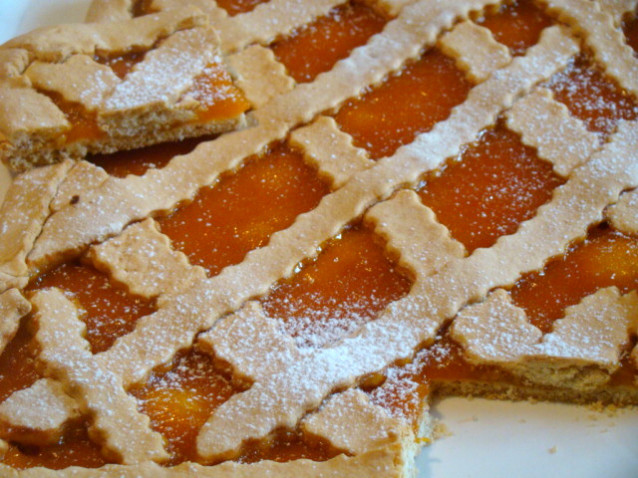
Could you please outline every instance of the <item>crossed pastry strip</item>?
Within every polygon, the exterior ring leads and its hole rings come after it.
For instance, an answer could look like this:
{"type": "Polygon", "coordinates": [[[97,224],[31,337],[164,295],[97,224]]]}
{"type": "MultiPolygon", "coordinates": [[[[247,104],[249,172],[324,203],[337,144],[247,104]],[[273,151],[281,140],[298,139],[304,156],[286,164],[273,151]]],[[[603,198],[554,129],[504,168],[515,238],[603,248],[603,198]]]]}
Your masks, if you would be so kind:
{"type": "MultiPolygon", "coordinates": [[[[592,158],[585,164],[574,169],[578,155],[562,155],[550,123],[519,121],[531,111],[550,111],[550,121],[567,112],[541,89],[519,101],[508,113],[509,126],[521,133],[524,143],[545,146],[538,151],[542,158],[553,160],[557,173],[570,177],[565,185],[557,190],[551,202],[540,208],[535,218],[523,224],[516,234],[502,238],[490,249],[478,250],[469,257],[461,257],[459,246],[449,239],[439,241],[454,252],[442,252],[433,269],[426,267],[424,258],[412,259],[415,251],[400,238],[403,224],[428,224],[441,228],[408,191],[372,208],[367,214],[417,277],[410,295],[388,307],[383,315],[340,343],[305,356],[294,366],[284,371],[275,366],[270,372],[245,370],[238,364],[238,370],[256,379],[268,372],[269,381],[256,381],[253,388],[232,398],[216,411],[202,431],[199,446],[202,457],[231,456],[245,438],[263,436],[282,423],[292,426],[309,410],[315,409],[333,389],[353,385],[360,376],[381,369],[398,358],[410,357],[417,346],[431,340],[441,324],[469,302],[479,299],[495,286],[511,284],[522,272],[539,268],[546,259],[563,251],[567,243],[581,236],[589,225],[600,220],[605,206],[616,201],[622,190],[636,186],[636,123],[621,123],[617,131],[602,148],[575,118],[567,118],[566,127],[576,138],[569,142],[592,158]],[[223,433],[225,419],[238,423],[234,408],[240,410],[253,401],[263,413],[260,429],[246,434],[223,433]],[[315,396],[293,395],[282,405],[269,386],[301,393],[298,378],[327,369],[333,371],[316,387],[315,396]],[[589,183],[598,194],[573,198],[566,194],[578,183],[589,183]],[[526,238],[543,231],[549,240],[545,245],[532,247],[526,238]],[[396,209],[416,215],[408,223],[392,224],[396,209]],[[556,228],[549,219],[576,211],[578,216],[556,228]],[[267,413],[274,409],[286,410],[283,416],[267,413]],[[495,272],[486,278],[484,270],[495,272]],[[268,408],[268,400],[278,407],[268,408]],[[524,258],[516,253],[525,249],[524,258]]],[[[247,300],[261,294],[276,280],[288,274],[292,267],[379,197],[386,197],[399,185],[412,182],[426,170],[433,169],[476,136],[478,132],[493,123],[497,115],[523,93],[564,66],[579,47],[559,26],[545,31],[538,46],[531,48],[526,57],[509,62],[504,57],[495,63],[505,67],[489,77],[489,67],[468,64],[468,69],[488,78],[472,90],[466,102],[455,109],[449,119],[390,157],[373,164],[337,131],[334,144],[357,160],[344,172],[328,159],[312,153],[312,138],[317,131],[324,134],[336,126],[324,117],[304,129],[293,131],[293,141],[304,148],[322,172],[334,178],[335,191],[317,209],[300,217],[292,227],[273,236],[269,245],[248,255],[244,263],[227,268],[218,276],[207,280],[195,271],[193,289],[183,293],[168,291],[158,312],[140,321],[136,331],[118,340],[112,349],[95,359],[121,378],[124,385],[138,381],[154,366],[170,359],[179,348],[190,346],[197,331],[209,329],[218,316],[236,309],[247,300]],[[149,329],[165,338],[151,356],[143,347],[143,338],[149,329]],[[177,329],[170,317],[176,310],[192,320],[177,329]],[[544,40],[551,36],[561,39],[561,52],[550,51],[544,40]],[[381,183],[379,171],[392,171],[393,184],[381,183]],[[264,259],[278,265],[274,274],[265,272],[264,259]],[[132,354],[141,358],[124,364],[120,359],[132,354]],[[278,252],[294,250],[296,257],[290,260],[278,252]],[[305,234],[292,245],[287,239],[305,234]]],[[[238,314],[225,318],[199,340],[223,350],[214,334],[246,313],[264,319],[250,302],[238,314]]],[[[477,29],[471,24],[460,24],[450,35],[472,35],[477,29]]],[[[268,102],[260,112],[260,125],[268,122],[268,102]]],[[[116,240],[122,240],[142,226],[132,225],[116,240]]],[[[598,56],[604,66],[606,44],[602,42],[598,56]]],[[[488,36],[485,51],[497,51],[493,44],[488,36]]],[[[185,266],[179,255],[173,262],[185,266]]]]}

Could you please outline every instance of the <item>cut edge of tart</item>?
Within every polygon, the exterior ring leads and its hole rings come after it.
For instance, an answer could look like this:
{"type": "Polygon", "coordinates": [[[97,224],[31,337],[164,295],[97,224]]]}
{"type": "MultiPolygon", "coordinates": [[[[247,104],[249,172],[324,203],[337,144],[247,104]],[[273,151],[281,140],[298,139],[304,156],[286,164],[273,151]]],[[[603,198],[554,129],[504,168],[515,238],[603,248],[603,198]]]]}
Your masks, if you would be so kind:
{"type": "Polygon", "coordinates": [[[250,105],[233,82],[220,54],[218,36],[200,11],[191,7],[108,24],[71,24],[40,29],[9,41],[0,47],[2,66],[0,73],[0,134],[1,158],[15,170],[56,162],[64,158],[81,159],[88,154],[109,153],[197,136],[219,134],[245,125],[244,113],[250,105]]]}
{"type": "MultiPolygon", "coordinates": [[[[537,1],[554,22],[522,50],[500,44],[477,12],[493,13],[490,0],[363,2],[390,18],[381,32],[308,83],[296,83],[285,69],[293,67],[265,46],[342,3],[319,0],[292,14],[288,0],[274,0],[232,17],[211,4],[202,5],[219,28],[222,49],[253,109],[248,128],[224,134],[139,175],[111,176],[92,163],[66,161],[17,176],[0,211],[5,225],[0,246],[0,304],[6,318],[5,348],[26,322],[38,351],[40,374],[0,403],[0,418],[9,456],[20,456],[15,443],[60,442],[74,426],[89,430],[83,442],[101,446],[95,456],[120,463],[87,469],[5,471],[19,476],[39,473],[111,476],[191,473],[204,476],[411,476],[416,449],[431,436],[426,400],[431,392],[624,404],[636,404],[638,300],[634,267],[638,184],[637,61],[619,28],[625,13],[636,11],[636,2],[584,3],[573,0],[537,1]],[[547,167],[528,166],[532,179],[552,194],[515,198],[527,211],[499,228],[461,239],[449,221],[454,211],[440,208],[435,183],[453,178],[486,154],[503,154],[490,141],[500,141],[526,164],[541,160],[547,167]],[[215,267],[187,247],[175,228],[200,206],[204,194],[223,216],[221,204],[233,203],[244,181],[264,185],[264,195],[276,194],[310,165],[327,187],[314,184],[301,210],[277,209],[288,219],[272,224],[253,207],[256,220],[240,223],[238,208],[228,213],[236,247],[245,247],[244,258],[223,257],[215,267]],[[383,103],[382,88],[411,81],[425,68],[427,81],[458,82],[461,101],[450,100],[434,120],[414,131],[415,139],[391,144],[377,155],[363,132],[370,103],[383,103]],[[387,277],[408,277],[386,300],[377,300],[375,314],[357,311],[339,323],[333,304],[328,304],[328,327],[334,320],[341,329],[325,333],[323,312],[300,317],[297,308],[308,310],[345,288],[344,301],[370,297],[346,279],[331,282],[329,265],[352,259],[346,251],[366,250],[352,260],[372,271],[375,246],[398,268],[387,277]],[[66,289],[63,268],[92,269],[139,301],[140,319],[117,326],[108,345],[95,345],[89,309],[78,291],[66,289]],[[627,105],[597,131],[584,114],[557,93],[555,75],[578,68],[582,51],[604,80],[615,87],[627,105]],[[536,311],[545,298],[533,295],[561,274],[582,285],[585,278],[597,278],[561,302],[560,313],[541,318],[536,311]],[[183,363],[196,363],[196,370],[213,370],[225,391],[207,406],[195,392],[199,378],[183,363]],[[198,416],[196,435],[175,438],[167,421],[198,416]],[[185,442],[201,465],[189,461],[163,469],[185,442]],[[447,76],[450,56],[472,85],[466,93],[461,79],[447,76]],[[36,413],[30,403],[47,403],[47,414],[36,413]],[[166,421],[164,407],[177,410],[166,421]]],[[[101,1],[91,13],[97,19],[101,5],[130,14],[132,3],[101,1]]],[[[148,2],[152,10],[171,7],[172,0],[148,2]]],[[[471,183],[466,190],[498,193],[471,183]]],[[[211,216],[195,216],[195,222],[212,223],[211,216]]]]}

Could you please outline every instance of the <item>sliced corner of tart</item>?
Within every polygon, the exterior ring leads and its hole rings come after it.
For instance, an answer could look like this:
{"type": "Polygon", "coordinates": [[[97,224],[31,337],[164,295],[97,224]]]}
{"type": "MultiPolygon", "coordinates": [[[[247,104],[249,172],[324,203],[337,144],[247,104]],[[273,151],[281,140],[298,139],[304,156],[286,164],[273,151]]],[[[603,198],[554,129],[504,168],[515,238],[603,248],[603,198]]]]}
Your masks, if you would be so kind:
{"type": "Polygon", "coordinates": [[[192,6],[124,21],[100,24],[70,24],[40,29],[11,40],[0,47],[0,56],[3,62],[0,72],[0,149],[3,160],[16,170],[55,162],[66,157],[78,159],[89,153],[108,153],[197,136],[217,134],[243,126],[250,105],[234,82],[220,52],[218,35],[201,12],[192,6]]]}

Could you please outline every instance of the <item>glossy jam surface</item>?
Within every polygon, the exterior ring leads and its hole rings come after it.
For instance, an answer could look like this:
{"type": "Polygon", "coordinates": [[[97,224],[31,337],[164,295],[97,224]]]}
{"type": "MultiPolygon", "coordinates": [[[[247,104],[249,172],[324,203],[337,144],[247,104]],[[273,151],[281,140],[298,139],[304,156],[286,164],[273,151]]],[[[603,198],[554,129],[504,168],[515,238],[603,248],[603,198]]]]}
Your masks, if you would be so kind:
{"type": "Polygon", "coordinates": [[[0,401],[3,401],[14,392],[28,387],[41,377],[37,367],[37,351],[31,340],[32,336],[29,330],[29,326],[30,315],[22,320],[21,324],[13,340],[9,343],[0,356],[0,401]]]}
{"type": "Polygon", "coordinates": [[[47,94],[55,104],[65,115],[67,120],[71,124],[71,129],[64,134],[64,143],[69,144],[80,140],[93,141],[103,138],[105,134],[98,126],[96,113],[86,110],[82,104],[66,101],[61,95],[51,92],[47,94]]]}
{"type": "Polygon", "coordinates": [[[89,266],[76,263],[66,263],[51,271],[43,274],[36,278],[29,284],[28,289],[32,291],[49,287],[56,287],[62,290],[68,298],[72,300],[80,310],[80,318],[86,323],[87,329],[86,338],[89,342],[93,353],[101,352],[109,348],[117,338],[129,332],[134,328],[136,320],[143,316],[151,314],[154,310],[153,304],[143,299],[132,296],[119,286],[112,284],[106,275],[89,266]]]}
{"type": "Polygon", "coordinates": [[[110,67],[113,71],[120,79],[124,79],[137,63],[141,62],[145,58],[146,51],[141,51],[139,52],[131,52],[126,54],[113,57],[108,57],[102,58],[97,56],[93,59],[100,63],[110,67]]]}
{"type": "Polygon", "coordinates": [[[86,423],[80,423],[71,425],[58,443],[41,447],[10,444],[8,449],[2,460],[4,464],[20,469],[36,467],[44,467],[54,469],[62,469],[72,466],[78,466],[88,468],[97,468],[109,462],[101,455],[100,447],[90,440],[88,436],[86,423]]]}
{"type": "Polygon", "coordinates": [[[233,384],[215,368],[211,357],[204,353],[191,350],[177,356],[168,370],[153,372],[145,384],[130,391],[138,400],[141,411],[150,417],[152,428],[162,434],[168,440],[168,450],[171,455],[170,464],[175,464],[185,461],[197,461],[196,440],[199,430],[215,409],[239,391],[233,384]]]}
{"type": "Polygon", "coordinates": [[[244,463],[252,463],[264,460],[270,460],[278,462],[287,462],[299,459],[309,459],[315,461],[325,461],[344,452],[336,448],[326,440],[319,437],[306,434],[299,430],[290,430],[282,429],[276,431],[267,439],[260,441],[250,441],[245,444],[242,455],[237,461],[244,463]]]}
{"type": "Polygon", "coordinates": [[[454,61],[436,50],[430,50],[419,60],[403,68],[399,74],[391,76],[379,86],[364,92],[360,98],[347,101],[334,117],[342,130],[353,136],[355,145],[366,149],[374,159],[392,155],[399,146],[412,142],[417,134],[430,130],[434,124],[447,118],[452,108],[465,100],[471,87],[463,73],[456,68],[454,61]]]}
{"type": "Polygon", "coordinates": [[[623,24],[623,28],[628,45],[632,47],[637,57],[638,55],[638,15],[634,15],[633,18],[629,19],[623,24]]]}
{"type": "Polygon", "coordinates": [[[555,75],[549,83],[556,99],[565,104],[572,114],[583,121],[589,130],[607,135],[612,133],[619,119],[632,120],[638,117],[638,105],[635,99],[621,90],[613,81],[604,75],[585,56],[579,56],[563,71],[555,75]]]}
{"type": "Polygon", "coordinates": [[[260,157],[249,158],[241,169],[210,187],[202,189],[191,203],[183,206],[167,217],[160,219],[161,230],[171,238],[174,247],[185,253],[193,264],[201,265],[214,275],[227,265],[239,263],[248,251],[266,244],[271,234],[289,226],[299,214],[313,209],[328,191],[327,187],[318,177],[316,171],[305,164],[301,154],[279,144],[260,157]]]}
{"type": "Polygon", "coordinates": [[[198,112],[198,122],[221,121],[234,118],[248,110],[251,106],[240,89],[235,86],[229,72],[218,63],[212,63],[206,67],[202,73],[195,78],[194,83],[188,94],[201,103],[198,112]]]}
{"type": "Polygon", "coordinates": [[[453,237],[465,245],[469,252],[479,247],[489,247],[501,236],[514,233],[522,222],[534,216],[538,207],[550,199],[554,188],[561,184],[562,180],[553,173],[551,164],[538,159],[535,150],[522,144],[518,136],[499,124],[495,129],[484,131],[479,140],[467,148],[457,160],[449,161],[439,173],[428,178],[418,192],[423,203],[434,211],[438,220],[449,229],[453,237]]]}
{"type": "Polygon", "coordinates": [[[581,299],[601,288],[615,285],[624,293],[638,288],[638,239],[612,230],[608,228],[601,227],[592,230],[585,241],[572,247],[566,255],[551,260],[543,270],[527,275],[519,280],[511,292],[514,303],[526,310],[531,322],[545,332],[550,331],[553,321],[563,316],[565,307],[579,303],[581,299]]]}
{"type": "Polygon", "coordinates": [[[174,156],[187,154],[194,150],[199,143],[207,140],[209,138],[196,138],[184,140],[179,142],[165,143],[138,149],[126,151],[122,151],[111,154],[95,155],[87,157],[86,160],[94,164],[103,168],[108,174],[118,177],[124,177],[130,174],[137,175],[142,175],[149,169],[155,168],[160,169],[166,165],[174,156]]]}
{"type": "Polygon", "coordinates": [[[300,28],[289,36],[274,43],[271,47],[277,59],[285,65],[290,75],[298,82],[306,82],[311,81],[320,73],[330,70],[337,61],[348,56],[353,48],[365,44],[370,36],[381,31],[387,20],[368,7],[358,3],[351,4],[347,3],[331,10],[329,14],[304,27],[300,28]]]}
{"type": "Polygon", "coordinates": [[[281,281],[262,302],[267,315],[282,321],[285,329],[303,345],[318,346],[333,342],[345,334],[358,328],[361,324],[375,318],[388,303],[398,299],[409,292],[411,282],[386,255],[383,243],[367,228],[358,226],[345,231],[341,236],[327,245],[315,261],[306,265],[290,279],[281,281]]]}
{"type": "Polygon", "coordinates": [[[514,0],[498,7],[496,11],[476,19],[476,23],[490,30],[497,41],[508,46],[512,54],[517,55],[524,54],[528,48],[536,44],[543,30],[553,24],[552,19],[536,6],[532,0],[514,0]]]}
{"type": "Polygon", "coordinates": [[[254,9],[259,4],[267,2],[269,0],[217,0],[217,5],[225,10],[232,16],[239,14],[248,12],[254,9]]]}

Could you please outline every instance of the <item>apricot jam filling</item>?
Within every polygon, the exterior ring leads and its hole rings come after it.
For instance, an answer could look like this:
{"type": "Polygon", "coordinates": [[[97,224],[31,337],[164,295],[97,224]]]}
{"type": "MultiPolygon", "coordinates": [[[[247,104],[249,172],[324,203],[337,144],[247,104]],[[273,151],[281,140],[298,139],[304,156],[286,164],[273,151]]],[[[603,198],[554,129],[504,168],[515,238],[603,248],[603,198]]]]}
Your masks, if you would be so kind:
{"type": "MultiPolygon", "coordinates": [[[[86,338],[89,342],[93,353],[98,353],[110,347],[116,338],[131,331],[137,318],[152,313],[154,309],[147,301],[129,295],[121,289],[111,284],[106,276],[89,266],[76,263],[67,263],[32,280],[26,290],[31,292],[48,287],[59,287],[79,307],[87,328],[86,338]]],[[[25,446],[11,443],[2,461],[16,468],[25,468],[39,466],[56,469],[61,469],[70,466],[99,467],[107,462],[101,455],[100,446],[91,441],[87,434],[87,423],[68,423],[58,443],[42,446],[25,446]]],[[[12,393],[30,386],[41,376],[36,365],[36,354],[27,325],[32,316],[26,316],[16,336],[7,347],[0,358],[0,399],[4,400],[12,393]]]]}
{"type": "Polygon", "coordinates": [[[282,322],[285,330],[303,346],[321,346],[335,341],[347,333],[356,329],[366,322],[373,319],[391,302],[400,298],[409,292],[411,281],[386,255],[383,243],[372,231],[360,225],[349,228],[326,245],[315,261],[306,265],[291,278],[280,281],[261,302],[267,315],[282,322]]]}
{"type": "Polygon", "coordinates": [[[183,155],[192,152],[199,143],[212,139],[211,137],[197,138],[188,139],[177,142],[164,143],[134,150],[122,151],[110,154],[101,154],[88,156],[86,160],[102,168],[110,175],[123,178],[130,174],[137,175],[142,175],[149,169],[161,169],[174,157],[178,155],[183,155]]]}
{"type": "Polygon", "coordinates": [[[159,219],[162,232],[170,237],[174,247],[185,253],[193,264],[204,266],[214,276],[224,267],[241,262],[247,252],[266,244],[272,233],[289,227],[298,215],[314,208],[329,190],[326,184],[318,178],[316,171],[304,163],[302,154],[283,144],[277,144],[259,156],[247,159],[243,167],[236,172],[221,179],[217,184],[201,189],[192,202],[179,208],[169,216],[159,219]]]}
{"type": "Polygon", "coordinates": [[[552,77],[548,84],[554,94],[555,99],[565,104],[573,116],[582,120],[589,130],[600,133],[604,136],[612,133],[620,119],[632,120],[638,117],[638,105],[635,98],[620,89],[611,79],[607,77],[584,55],[580,55],[571,61],[566,69],[552,77]]]}
{"type": "Polygon", "coordinates": [[[270,460],[278,462],[286,462],[301,459],[308,459],[314,461],[325,461],[345,452],[336,448],[329,442],[321,437],[305,433],[300,430],[293,430],[281,429],[275,431],[268,439],[259,441],[250,441],[244,445],[242,455],[237,461],[244,463],[252,463],[264,460],[270,460]]]}
{"type": "Polygon", "coordinates": [[[387,20],[382,16],[370,8],[360,3],[347,3],[333,9],[325,16],[318,19],[312,23],[298,29],[288,36],[275,42],[271,47],[277,59],[285,65],[290,75],[298,82],[310,82],[320,73],[330,70],[338,60],[346,58],[355,47],[365,44],[370,37],[382,30],[387,20]]]}
{"type": "Polygon", "coordinates": [[[604,225],[591,229],[585,240],[572,246],[564,255],[549,261],[543,269],[523,276],[510,291],[514,303],[526,311],[531,322],[545,332],[549,332],[554,321],[563,316],[565,307],[579,303],[584,297],[604,287],[615,286],[624,293],[638,288],[638,238],[620,233],[604,225]]]}
{"type": "Polygon", "coordinates": [[[628,45],[632,47],[636,55],[638,56],[638,15],[634,14],[631,18],[627,19],[623,24],[623,29],[626,39],[628,45]]]}
{"type": "Polygon", "coordinates": [[[219,121],[234,118],[248,110],[251,106],[241,90],[235,86],[229,73],[224,69],[220,63],[211,63],[204,69],[202,73],[195,78],[193,86],[186,94],[197,100],[200,104],[198,115],[197,122],[219,121]]]}
{"type": "Polygon", "coordinates": [[[101,56],[97,55],[93,57],[95,61],[111,68],[111,69],[120,79],[124,79],[137,63],[142,62],[146,54],[146,51],[134,51],[115,56],[101,56]]]}
{"type": "Polygon", "coordinates": [[[30,386],[42,376],[37,367],[37,358],[38,352],[32,342],[32,334],[29,329],[30,315],[22,319],[20,326],[15,336],[12,340],[6,347],[0,356],[0,403],[16,391],[26,388],[30,386]]]}
{"type": "Polygon", "coordinates": [[[513,55],[523,55],[528,48],[536,44],[543,30],[553,24],[553,20],[548,16],[530,0],[515,0],[504,3],[491,12],[489,6],[484,15],[475,18],[476,23],[489,29],[497,41],[507,46],[513,55]]]}
{"type": "Polygon", "coordinates": [[[514,233],[520,223],[533,217],[538,207],[549,200],[555,187],[563,183],[562,179],[553,173],[552,165],[538,158],[535,149],[523,145],[519,137],[500,123],[494,128],[482,132],[477,142],[470,145],[454,160],[448,161],[443,168],[426,178],[418,193],[423,203],[434,211],[438,220],[449,229],[453,237],[465,245],[469,252],[480,247],[491,247],[500,236],[514,233]]]}
{"type": "MultiPolygon", "coordinates": [[[[214,411],[218,407],[235,394],[244,390],[234,383],[216,366],[212,356],[194,349],[179,354],[168,367],[162,367],[153,372],[145,384],[133,387],[129,392],[138,399],[140,411],[150,416],[152,428],[162,434],[167,439],[167,449],[172,457],[162,465],[171,466],[186,461],[202,462],[196,451],[196,441],[200,429],[214,411]]],[[[311,437],[298,430],[279,430],[265,440],[247,442],[243,447],[239,462],[250,463],[262,460],[287,461],[303,458],[321,461],[334,457],[340,452],[319,437],[311,437]]]]}
{"type": "Polygon", "coordinates": [[[35,467],[44,467],[52,469],[62,469],[72,466],[78,466],[88,468],[97,468],[109,463],[101,454],[99,445],[90,440],[87,431],[88,423],[81,422],[70,424],[57,444],[41,446],[28,446],[9,443],[9,447],[1,461],[5,464],[18,469],[23,469],[35,467]]]}
{"type": "MultiPolygon", "coordinates": [[[[616,286],[624,293],[638,289],[638,238],[620,233],[603,224],[592,229],[585,240],[571,247],[565,255],[553,259],[541,270],[525,275],[515,284],[510,293],[515,304],[525,310],[531,323],[538,327],[545,333],[551,332],[554,320],[564,317],[565,307],[577,304],[585,297],[604,287],[616,286]]],[[[457,381],[469,381],[517,383],[517,379],[506,371],[494,366],[472,364],[466,361],[462,347],[452,339],[444,328],[433,345],[418,352],[412,361],[406,365],[391,367],[385,372],[387,382],[384,387],[370,391],[371,400],[396,414],[414,419],[418,418],[418,406],[427,396],[430,384],[457,381]]],[[[610,386],[627,386],[633,383],[638,372],[627,354],[635,344],[635,339],[628,343],[619,369],[611,375],[610,386]]]]}
{"type": "Polygon", "coordinates": [[[88,265],[73,262],[64,264],[33,279],[27,287],[26,291],[34,291],[50,287],[56,287],[62,290],[68,298],[74,301],[81,313],[80,317],[86,324],[87,330],[86,337],[94,354],[108,349],[117,338],[128,333],[134,328],[136,320],[143,316],[151,314],[154,310],[154,305],[147,300],[128,294],[123,288],[113,284],[107,276],[88,265]]]}
{"type": "Polygon", "coordinates": [[[373,158],[379,158],[393,154],[399,146],[412,142],[418,134],[428,131],[438,122],[447,119],[453,107],[463,102],[472,86],[461,71],[456,68],[454,61],[434,48],[426,52],[419,60],[409,64],[396,74],[390,76],[379,86],[365,90],[360,97],[347,101],[335,115],[335,120],[343,131],[351,135],[356,146],[366,149],[373,158]]]}
{"type": "Polygon", "coordinates": [[[267,0],[216,0],[217,5],[227,11],[230,16],[234,16],[238,14],[245,13],[252,11],[255,7],[262,3],[269,1],[267,0]]]}
{"type": "MultiPolygon", "coordinates": [[[[211,63],[195,78],[192,87],[184,94],[195,99],[199,102],[196,118],[193,123],[206,123],[214,121],[222,121],[235,118],[248,110],[251,106],[241,90],[236,87],[231,76],[220,63],[211,63]]],[[[106,134],[98,125],[97,112],[89,111],[81,104],[67,101],[59,94],[52,92],[45,92],[65,115],[67,119],[71,124],[71,129],[65,133],[64,142],[68,144],[81,140],[94,141],[104,138],[106,134]]],[[[110,67],[118,77],[123,78],[132,70],[135,65],[143,60],[146,52],[134,52],[118,56],[103,58],[96,57],[97,61],[110,67]]]]}
{"type": "Polygon", "coordinates": [[[216,408],[241,390],[234,386],[229,379],[222,375],[214,365],[211,356],[192,349],[178,355],[169,366],[154,371],[145,384],[134,387],[129,392],[137,398],[141,412],[150,416],[152,428],[162,434],[167,439],[167,451],[172,455],[167,465],[173,465],[186,461],[197,461],[196,440],[199,430],[216,408]]]}
{"type": "Polygon", "coordinates": [[[60,94],[53,92],[42,92],[48,96],[59,109],[63,112],[71,126],[71,129],[64,133],[63,140],[64,144],[69,144],[83,140],[90,141],[94,141],[103,138],[105,134],[98,125],[96,112],[89,111],[81,104],[67,101],[60,94]]]}

